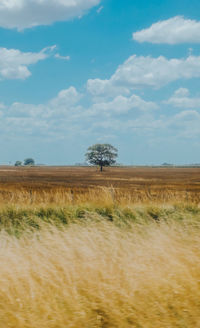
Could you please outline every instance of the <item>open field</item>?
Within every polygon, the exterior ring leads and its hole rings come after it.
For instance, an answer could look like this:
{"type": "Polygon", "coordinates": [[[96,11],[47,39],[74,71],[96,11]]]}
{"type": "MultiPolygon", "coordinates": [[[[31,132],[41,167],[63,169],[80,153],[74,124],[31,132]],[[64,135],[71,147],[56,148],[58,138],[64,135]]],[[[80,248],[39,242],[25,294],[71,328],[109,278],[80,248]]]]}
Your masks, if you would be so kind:
{"type": "Polygon", "coordinates": [[[136,167],[112,168],[105,168],[103,173],[99,172],[98,168],[88,167],[29,167],[25,168],[5,167],[0,167],[0,201],[19,201],[20,197],[24,202],[30,198],[32,202],[38,202],[47,200],[47,202],[57,202],[62,200],[64,203],[72,201],[75,202],[84,202],[93,198],[98,202],[111,197],[116,202],[125,201],[135,202],[158,201],[164,202],[171,201],[183,201],[200,203],[200,168],[140,168],[136,167]],[[108,195],[108,189],[111,190],[111,196],[108,195]]]}
{"type": "Polygon", "coordinates": [[[48,167],[22,168],[0,167],[0,328],[158,328],[200,328],[200,204],[200,168],[107,168],[102,174],[95,168],[54,168],[48,167]]]}
{"type": "Polygon", "coordinates": [[[56,187],[77,188],[84,188],[100,186],[108,187],[112,186],[115,188],[127,188],[135,190],[146,187],[150,187],[156,190],[162,188],[174,190],[200,191],[200,168],[173,168],[129,167],[125,167],[119,168],[115,167],[109,168],[104,168],[104,172],[99,172],[99,169],[95,167],[20,167],[9,167],[0,167],[0,187],[5,186],[11,186],[15,185],[30,188],[52,188],[56,187]]]}

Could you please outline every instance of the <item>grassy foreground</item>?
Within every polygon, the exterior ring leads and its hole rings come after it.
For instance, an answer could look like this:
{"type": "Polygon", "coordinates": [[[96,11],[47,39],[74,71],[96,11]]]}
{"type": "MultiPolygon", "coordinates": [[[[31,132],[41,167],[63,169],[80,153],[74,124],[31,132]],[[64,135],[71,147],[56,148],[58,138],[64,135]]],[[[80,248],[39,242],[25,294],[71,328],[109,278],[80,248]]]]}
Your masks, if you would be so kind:
{"type": "Polygon", "coordinates": [[[152,205],[116,206],[98,206],[88,205],[46,206],[8,206],[0,208],[0,261],[1,265],[0,276],[0,327],[19,328],[61,328],[68,327],[72,328],[115,327],[159,328],[168,327],[199,327],[200,302],[200,209],[195,205],[171,205],[159,206],[152,205]]]}

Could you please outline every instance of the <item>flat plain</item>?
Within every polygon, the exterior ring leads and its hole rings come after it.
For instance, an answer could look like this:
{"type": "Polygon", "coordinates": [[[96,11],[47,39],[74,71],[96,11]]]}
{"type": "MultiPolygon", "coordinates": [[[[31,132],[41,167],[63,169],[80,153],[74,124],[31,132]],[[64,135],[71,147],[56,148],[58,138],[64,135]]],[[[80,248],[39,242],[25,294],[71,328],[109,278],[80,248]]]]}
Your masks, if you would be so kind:
{"type": "Polygon", "coordinates": [[[53,187],[57,186],[75,188],[83,187],[84,188],[97,186],[111,186],[119,188],[142,188],[145,186],[151,186],[155,188],[163,187],[164,188],[184,190],[188,190],[192,191],[196,190],[200,191],[200,168],[162,167],[116,167],[104,168],[104,172],[99,172],[99,169],[95,167],[50,167],[46,166],[42,167],[18,167],[2,166],[0,169],[0,186],[17,184],[26,187],[32,186],[33,187],[53,187]]]}
{"type": "Polygon", "coordinates": [[[200,168],[162,167],[116,167],[104,168],[104,172],[99,172],[99,168],[93,167],[18,167],[1,166],[0,169],[0,195],[6,191],[12,191],[19,190],[35,192],[48,192],[58,191],[67,192],[71,191],[76,195],[85,194],[90,190],[97,190],[105,188],[113,188],[118,195],[129,195],[132,201],[160,200],[163,201],[179,199],[198,203],[200,200],[200,168]]]}
{"type": "Polygon", "coordinates": [[[105,168],[102,174],[96,167],[48,167],[0,167],[0,328],[65,328],[195,328],[200,327],[199,319],[200,313],[200,190],[200,168],[132,167],[117,167],[105,168]]]}

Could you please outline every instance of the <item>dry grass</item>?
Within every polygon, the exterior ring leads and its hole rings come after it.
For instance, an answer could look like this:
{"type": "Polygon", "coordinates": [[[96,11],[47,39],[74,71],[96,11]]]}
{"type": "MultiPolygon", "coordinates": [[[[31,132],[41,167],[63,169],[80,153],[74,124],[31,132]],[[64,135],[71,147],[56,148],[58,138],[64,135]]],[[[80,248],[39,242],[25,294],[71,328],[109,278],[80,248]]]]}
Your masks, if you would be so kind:
{"type": "Polygon", "coordinates": [[[0,276],[0,327],[19,328],[61,328],[126,327],[158,328],[171,327],[200,327],[199,319],[200,311],[200,242],[199,227],[162,223],[158,224],[152,223],[147,227],[143,226],[133,225],[127,229],[118,228],[111,223],[104,221],[100,223],[91,223],[84,226],[74,225],[59,231],[52,226],[51,230],[44,228],[38,233],[24,235],[20,240],[1,231],[0,238],[0,261],[1,265],[0,276]]]}
{"type": "Polygon", "coordinates": [[[158,204],[185,203],[189,203],[200,204],[200,192],[183,190],[173,190],[162,189],[154,192],[148,188],[141,189],[136,191],[129,189],[114,188],[113,186],[107,187],[96,186],[98,187],[84,189],[78,188],[71,189],[55,188],[47,190],[43,189],[35,190],[25,188],[21,188],[16,186],[12,186],[7,189],[0,189],[0,206],[10,205],[10,204],[18,206],[50,206],[54,205],[58,206],[92,204],[98,206],[111,206],[115,205],[126,206],[134,204],[158,204]]]}
{"type": "Polygon", "coordinates": [[[157,172],[143,169],[134,171],[135,177],[131,178],[133,171],[120,169],[104,172],[103,176],[94,170],[88,180],[88,169],[73,170],[69,169],[45,169],[29,168],[6,172],[7,168],[0,175],[0,318],[0,328],[175,328],[200,328],[200,214],[199,169],[192,170],[190,175],[187,170],[177,171],[178,177],[173,176],[174,171],[161,169],[157,172]],[[69,184],[65,185],[68,178],[69,184]]]}
{"type": "Polygon", "coordinates": [[[101,174],[97,168],[88,167],[84,168],[80,167],[24,167],[20,168],[6,167],[0,167],[0,203],[10,202],[18,204],[19,202],[27,204],[29,202],[36,203],[53,203],[61,205],[65,203],[77,204],[94,201],[99,204],[110,199],[116,203],[124,204],[124,202],[128,203],[149,202],[168,202],[181,201],[200,203],[200,168],[136,168],[132,167],[128,168],[106,168],[101,174]]]}

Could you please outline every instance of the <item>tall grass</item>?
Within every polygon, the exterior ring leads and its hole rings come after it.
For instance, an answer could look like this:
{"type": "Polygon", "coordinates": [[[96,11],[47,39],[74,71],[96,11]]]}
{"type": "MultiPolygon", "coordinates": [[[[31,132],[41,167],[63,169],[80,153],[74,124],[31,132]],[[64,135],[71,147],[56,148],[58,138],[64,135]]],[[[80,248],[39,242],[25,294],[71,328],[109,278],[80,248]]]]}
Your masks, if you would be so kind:
{"type": "Polygon", "coordinates": [[[152,203],[127,205],[103,204],[98,205],[86,203],[81,205],[66,205],[60,206],[55,204],[33,205],[11,205],[0,206],[0,231],[3,230],[12,235],[19,237],[28,231],[28,233],[41,230],[45,226],[49,227],[54,226],[60,229],[72,225],[72,224],[77,225],[86,226],[91,223],[98,223],[103,221],[110,222],[115,226],[127,229],[133,224],[136,226],[147,226],[152,223],[156,223],[159,224],[164,222],[168,224],[171,223],[192,226],[198,226],[200,221],[200,209],[197,205],[191,204],[156,204],[152,203]]]}
{"type": "Polygon", "coordinates": [[[171,327],[188,328],[199,327],[200,301],[200,209],[196,201],[187,197],[187,202],[183,204],[181,196],[173,197],[173,204],[170,197],[151,199],[151,195],[142,199],[128,191],[116,190],[112,188],[97,188],[84,191],[61,190],[37,191],[20,189],[0,191],[0,328],[118,328],[167,328],[171,327]]]}
{"type": "Polygon", "coordinates": [[[102,222],[90,222],[85,225],[72,225],[58,229],[52,225],[48,228],[44,227],[39,231],[31,234],[24,233],[20,239],[3,232],[0,233],[0,327],[19,328],[61,328],[126,327],[158,328],[171,327],[199,327],[200,301],[200,238],[198,225],[180,225],[174,222],[168,223],[163,222],[157,223],[152,222],[147,225],[139,225],[133,224],[126,228],[119,227],[108,221],[102,220],[102,222]]]}
{"type": "Polygon", "coordinates": [[[5,187],[0,189],[0,205],[13,204],[24,206],[25,205],[47,205],[52,204],[61,206],[66,205],[79,205],[89,203],[87,204],[104,205],[125,205],[141,203],[156,203],[187,202],[196,204],[200,203],[200,194],[198,190],[193,190],[189,191],[185,190],[171,189],[161,187],[157,189],[146,187],[133,189],[123,188],[103,187],[98,186],[94,188],[87,187],[87,188],[61,188],[54,187],[49,189],[45,189],[41,186],[39,189],[29,188],[21,188],[17,185],[5,187]]]}

